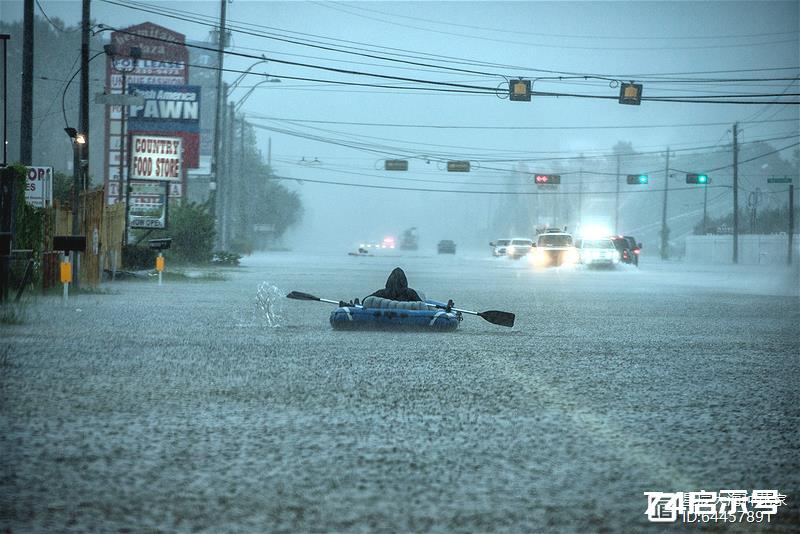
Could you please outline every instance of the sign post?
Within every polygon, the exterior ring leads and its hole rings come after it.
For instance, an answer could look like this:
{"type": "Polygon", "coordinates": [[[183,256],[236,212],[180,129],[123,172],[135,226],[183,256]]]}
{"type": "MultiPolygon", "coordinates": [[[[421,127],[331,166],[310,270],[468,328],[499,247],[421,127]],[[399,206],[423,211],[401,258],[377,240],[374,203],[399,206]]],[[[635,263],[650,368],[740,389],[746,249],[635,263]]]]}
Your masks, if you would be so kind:
{"type": "Polygon", "coordinates": [[[158,272],[158,285],[162,286],[162,275],[165,265],[165,259],[162,251],[171,248],[171,238],[163,238],[161,239],[155,239],[149,240],[148,245],[150,249],[157,250],[159,251],[156,261],[156,269],[158,272]]]}
{"type": "Polygon", "coordinates": [[[69,286],[72,281],[72,275],[71,258],[72,252],[70,252],[68,257],[66,252],[62,252],[60,264],[60,280],[63,285],[62,303],[66,305],[68,301],[69,286]]]}
{"type": "Polygon", "coordinates": [[[63,303],[66,304],[68,297],[68,290],[69,284],[73,282],[72,268],[73,252],[85,252],[86,246],[86,236],[67,235],[65,236],[53,236],[53,250],[62,251],[60,265],[60,282],[64,285],[63,292],[63,303]]]}

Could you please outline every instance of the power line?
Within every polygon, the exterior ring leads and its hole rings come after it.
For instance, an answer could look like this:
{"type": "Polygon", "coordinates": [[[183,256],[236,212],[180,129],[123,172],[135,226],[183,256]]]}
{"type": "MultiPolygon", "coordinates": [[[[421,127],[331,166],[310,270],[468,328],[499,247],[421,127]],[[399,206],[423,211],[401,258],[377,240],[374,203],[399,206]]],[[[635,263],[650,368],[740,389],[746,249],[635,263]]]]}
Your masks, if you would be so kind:
{"type": "MultiPolygon", "coordinates": [[[[644,125],[612,125],[590,126],[494,126],[423,124],[355,122],[299,119],[264,116],[248,112],[248,116],[266,120],[295,123],[322,124],[375,127],[451,129],[500,130],[581,130],[608,129],[640,129],[715,126],[729,126],[731,122],[687,123],[678,124],[644,125]]],[[[800,119],[773,119],[775,120],[753,121],[745,124],[755,124],[781,122],[794,122],[800,124],[800,119]]]]}
{"type": "MultiPolygon", "coordinates": [[[[338,39],[333,39],[300,32],[295,32],[252,23],[238,23],[253,27],[287,32],[297,35],[315,37],[335,42],[356,44],[362,47],[339,45],[352,50],[333,49],[329,43],[305,39],[310,42],[302,42],[291,40],[280,34],[268,33],[259,33],[252,31],[234,28],[234,21],[229,21],[231,30],[256,37],[287,42],[298,45],[325,49],[345,54],[364,55],[362,51],[367,50],[374,54],[373,50],[363,47],[370,46],[374,49],[381,49],[394,56],[439,61],[454,64],[463,64],[467,65],[540,72],[554,74],[581,76],[597,76],[599,75],[545,69],[513,65],[486,62],[443,55],[417,52],[396,48],[373,45],[338,39]]],[[[148,9],[138,5],[128,5],[122,0],[102,0],[102,1],[130,9],[158,14],[167,17],[216,28],[216,18],[206,17],[207,21],[203,21],[202,16],[180,10],[161,8],[156,9],[152,7],[148,9]],[[175,15],[183,12],[184,16],[175,15]]],[[[698,74],[710,74],[771,71],[784,70],[798,70],[797,66],[765,68],[665,73],[605,75],[612,78],[623,79],[640,78],[646,76],[664,76],[698,74]]],[[[377,59],[415,64],[413,62],[378,56],[377,59]]],[[[445,69],[450,68],[440,65],[433,65],[432,67],[445,69]]],[[[495,73],[480,73],[492,76],[499,76],[495,73]]]]}
{"type": "MultiPolygon", "coordinates": [[[[455,23],[451,21],[442,22],[428,18],[415,17],[371,9],[359,5],[350,9],[374,12],[383,15],[421,21],[451,27],[453,26],[508,34],[516,34],[532,36],[586,39],[621,40],[635,40],[640,41],[644,39],[651,40],[701,40],[724,39],[733,39],[755,37],[763,37],[779,35],[792,35],[799,34],[797,30],[778,32],[713,36],[680,36],[658,37],[648,34],[644,36],[637,36],[627,35],[621,36],[574,34],[566,34],[539,32],[534,33],[511,30],[506,28],[488,28],[481,26],[455,23]]],[[[319,4],[321,2],[312,2],[319,4]]]]}
{"type": "Polygon", "coordinates": [[[642,46],[631,47],[581,46],[558,44],[548,44],[525,42],[479,36],[426,28],[396,22],[382,18],[373,17],[352,12],[339,6],[333,7],[328,3],[312,2],[312,3],[351,15],[377,21],[388,24],[441,34],[465,38],[494,42],[521,45],[540,48],[570,49],[579,50],[603,50],[626,51],[682,50],[691,50],[717,48],[736,48],[761,46],[790,43],[797,43],[798,39],[787,39],[755,43],[729,44],[686,46],[660,46],[656,47],[642,46]]]}

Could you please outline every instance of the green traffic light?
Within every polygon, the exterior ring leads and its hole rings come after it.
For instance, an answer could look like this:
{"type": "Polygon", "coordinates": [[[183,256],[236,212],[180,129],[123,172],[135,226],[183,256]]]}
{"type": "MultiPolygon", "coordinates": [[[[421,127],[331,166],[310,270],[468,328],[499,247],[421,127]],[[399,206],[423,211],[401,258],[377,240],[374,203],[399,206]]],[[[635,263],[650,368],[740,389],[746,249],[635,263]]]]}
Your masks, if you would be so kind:
{"type": "Polygon", "coordinates": [[[707,175],[700,174],[702,175],[698,175],[697,180],[698,178],[698,183],[704,184],[707,183],[707,175]]]}
{"type": "Polygon", "coordinates": [[[647,184],[648,182],[648,176],[646,175],[640,175],[638,178],[639,183],[642,184],[647,184]]]}

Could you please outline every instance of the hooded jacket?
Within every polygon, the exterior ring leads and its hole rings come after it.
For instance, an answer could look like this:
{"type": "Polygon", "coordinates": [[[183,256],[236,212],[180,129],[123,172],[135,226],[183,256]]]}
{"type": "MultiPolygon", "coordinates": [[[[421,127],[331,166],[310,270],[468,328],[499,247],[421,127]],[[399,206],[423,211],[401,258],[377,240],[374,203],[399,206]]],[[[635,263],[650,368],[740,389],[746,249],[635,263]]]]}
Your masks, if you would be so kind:
{"type": "Polygon", "coordinates": [[[397,267],[390,274],[386,282],[385,288],[377,291],[368,296],[372,296],[400,301],[420,301],[422,300],[414,289],[408,287],[408,283],[405,273],[401,268],[397,267]]]}

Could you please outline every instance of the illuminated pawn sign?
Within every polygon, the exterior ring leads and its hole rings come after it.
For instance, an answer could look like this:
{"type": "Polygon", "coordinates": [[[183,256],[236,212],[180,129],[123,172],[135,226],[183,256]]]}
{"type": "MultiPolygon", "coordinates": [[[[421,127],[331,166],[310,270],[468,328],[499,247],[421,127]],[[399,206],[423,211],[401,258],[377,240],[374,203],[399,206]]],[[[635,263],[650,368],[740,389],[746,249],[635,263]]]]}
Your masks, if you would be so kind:
{"type": "Polygon", "coordinates": [[[647,175],[642,174],[640,175],[627,175],[627,183],[633,185],[643,185],[648,184],[649,178],[647,175]]]}
{"type": "Polygon", "coordinates": [[[512,101],[531,101],[531,84],[530,80],[515,79],[509,82],[509,99],[512,101]]]}
{"type": "Polygon", "coordinates": [[[642,84],[637,84],[630,82],[632,83],[622,83],[620,89],[619,104],[635,105],[640,105],[642,93],[642,84]]]}

